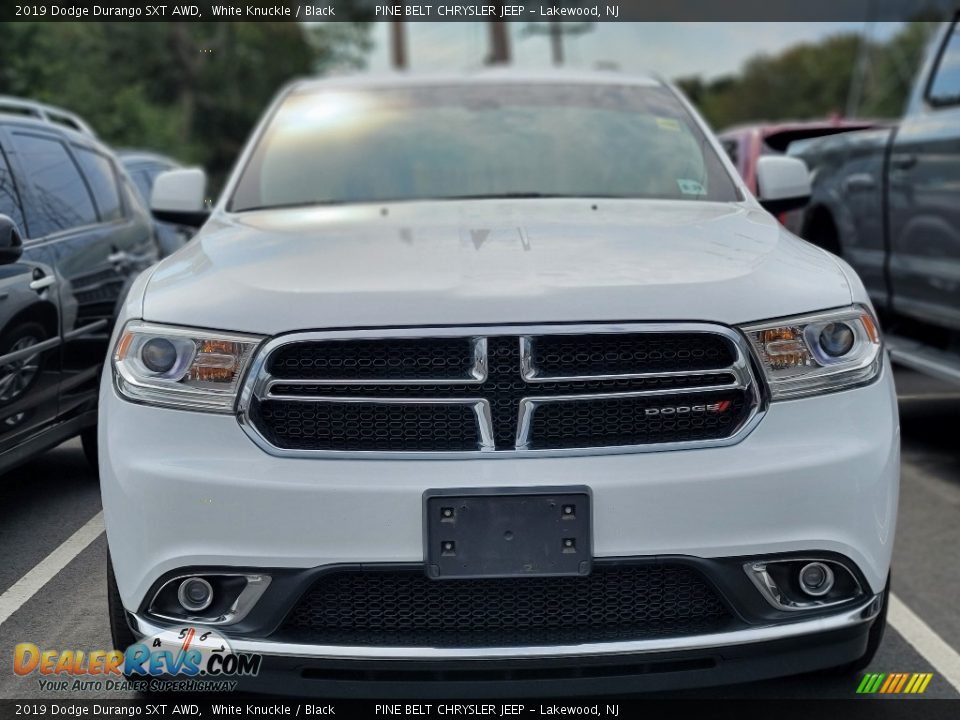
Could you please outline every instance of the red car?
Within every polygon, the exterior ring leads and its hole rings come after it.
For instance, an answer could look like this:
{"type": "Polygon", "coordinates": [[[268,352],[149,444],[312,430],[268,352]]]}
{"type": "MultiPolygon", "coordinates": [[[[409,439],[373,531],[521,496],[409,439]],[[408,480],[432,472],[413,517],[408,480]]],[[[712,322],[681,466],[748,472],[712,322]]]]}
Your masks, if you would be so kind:
{"type": "Polygon", "coordinates": [[[746,183],[753,193],[757,194],[756,173],[756,163],[760,156],[771,154],[786,154],[790,145],[796,141],[813,139],[829,135],[874,127],[878,123],[867,120],[847,120],[839,118],[832,118],[827,120],[740,125],[729,128],[718,134],[721,143],[746,183]]]}

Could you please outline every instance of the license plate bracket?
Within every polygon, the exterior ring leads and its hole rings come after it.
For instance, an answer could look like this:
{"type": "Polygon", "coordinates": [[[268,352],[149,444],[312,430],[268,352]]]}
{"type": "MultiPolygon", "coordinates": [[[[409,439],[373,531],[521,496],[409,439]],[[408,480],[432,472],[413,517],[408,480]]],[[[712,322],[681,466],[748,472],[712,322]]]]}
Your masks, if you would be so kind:
{"type": "Polygon", "coordinates": [[[592,562],[591,497],[589,488],[584,486],[535,488],[453,489],[428,490],[424,494],[424,552],[427,575],[434,579],[515,577],[520,576],[580,576],[589,574],[592,562]]]}

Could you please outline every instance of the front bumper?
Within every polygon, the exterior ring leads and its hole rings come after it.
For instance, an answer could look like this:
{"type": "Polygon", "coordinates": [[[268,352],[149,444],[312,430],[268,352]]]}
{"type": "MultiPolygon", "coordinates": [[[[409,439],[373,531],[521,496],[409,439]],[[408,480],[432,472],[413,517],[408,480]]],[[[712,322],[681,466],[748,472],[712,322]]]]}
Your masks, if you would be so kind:
{"type": "MultiPolygon", "coordinates": [[[[255,689],[280,692],[362,693],[369,679],[378,679],[378,693],[415,696],[424,679],[436,694],[476,693],[475,676],[483,676],[482,693],[510,694],[520,678],[525,694],[667,689],[787,675],[847,663],[863,655],[889,573],[899,488],[899,431],[891,370],[887,364],[877,382],[857,389],[811,398],[773,403],[755,430],[737,445],[693,450],[596,456],[451,460],[362,460],[282,458],[269,455],[253,443],[233,417],[146,407],[119,399],[110,381],[102,383],[100,436],[101,484],[110,552],[121,598],[136,633],[148,637],[164,627],[143,613],[153,588],[172,574],[194,568],[230,568],[299,573],[332,565],[423,564],[423,492],[429,489],[589,485],[592,494],[593,554],[597,559],[679,557],[707,563],[788,554],[813,554],[841,559],[856,574],[865,594],[856,603],[831,612],[775,617],[740,612],[742,625],[723,632],[619,642],[472,648],[304,644],[281,641],[241,625],[219,627],[236,651],[263,654],[267,661],[255,689]]],[[[750,601],[756,610],[764,602],[758,593],[750,601]]]]}
{"type": "Polygon", "coordinates": [[[268,455],[250,440],[234,417],[148,407],[121,400],[108,380],[101,386],[100,475],[108,540],[121,598],[130,611],[140,607],[149,589],[163,574],[185,567],[311,568],[342,563],[423,562],[422,496],[426,489],[589,485],[592,493],[594,555],[599,558],[671,555],[711,558],[819,551],[846,556],[864,576],[869,591],[881,592],[887,579],[894,537],[899,481],[899,431],[892,374],[888,365],[879,380],[863,388],[811,398],[773,403],[755,430],[736,446],[692,450],[578,457],[450,460],[358,460],[283,458],[268,455]]]}
{"type": "MultiPolygon", "coordinates": [[[[239,690],[318,696],[370,696],[370,683],[375,682],[377,696],[402,698],[445,697],[492,697],[518,695],[549,697],[665,690],[751,681],[844,665],[861,657],[866,650],[869,632],[882,607],[882,593],[855,606],[827,616],[781,625],[749,628],[731,632],[676,638],[568,646],[481,648],[477,649],[319,646],[237,638],[230,641],[232,652],[264,655],[259,676],[239,679],[239,690]]],[[[166,629],[139,616],[129,616],[136,635],[148,638],[166,629]]]]}

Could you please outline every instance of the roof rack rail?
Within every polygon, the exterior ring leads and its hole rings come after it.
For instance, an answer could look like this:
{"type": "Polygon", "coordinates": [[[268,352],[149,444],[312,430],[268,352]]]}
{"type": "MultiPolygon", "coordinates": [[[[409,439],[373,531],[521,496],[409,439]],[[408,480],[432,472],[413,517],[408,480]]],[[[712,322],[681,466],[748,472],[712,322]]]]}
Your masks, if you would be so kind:
{"type": "Polygon", "coordinates": [[[35,101],[9,96],[0,95],[0,113],[7,113],[36,118],[46,122],[63,126],[96,138],[96,133],[84,120],[74,113],[59,108],[35,101]]]}

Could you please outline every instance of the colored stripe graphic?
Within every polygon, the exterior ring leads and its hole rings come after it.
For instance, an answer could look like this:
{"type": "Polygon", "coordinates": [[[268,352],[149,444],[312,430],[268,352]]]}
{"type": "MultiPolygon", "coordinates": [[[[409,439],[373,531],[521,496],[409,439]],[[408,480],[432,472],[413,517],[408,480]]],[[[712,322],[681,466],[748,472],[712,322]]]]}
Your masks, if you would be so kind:
{"type": "Polygon", "coordinates": [[[899,693],[903,688],[907,681],[908,677],[908,673],[902,673],[901,678],[894,692],[899,693]]]}
{"type": "Polygon", "coordinates": [[[933,673],[871,673],[863,676],[855,693],[862,694],[923,694],[933,677],[933,673]]]}
{"type": "Polygon", "coordinates": [[[888,692],[892,685],[896,683],[899,679],[899,674],[894,673],[889,675],[886,680],[883,684],[879,691],[881,694],[885,694],[888,692]]]}

